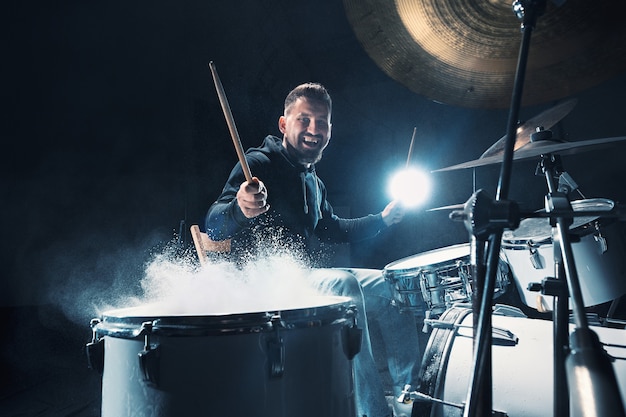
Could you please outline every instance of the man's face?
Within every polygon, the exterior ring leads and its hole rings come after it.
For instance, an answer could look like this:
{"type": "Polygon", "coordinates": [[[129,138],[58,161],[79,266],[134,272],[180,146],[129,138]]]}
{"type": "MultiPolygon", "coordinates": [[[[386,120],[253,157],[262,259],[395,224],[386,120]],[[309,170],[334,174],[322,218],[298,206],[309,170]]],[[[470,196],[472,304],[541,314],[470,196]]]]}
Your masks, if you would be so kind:
{"type": "Polygon", "coordinates": [[[284,134],[283,142],[283,146],[287,149],[288,153],[302,164],[307,166],[316,163],[321,159],[323,151],[329,143],[331,132],[331,125],[330,120],[331,116],[325,103],[315,100],[310,100],[303,97],[299,97],[290,108],[286,109],[286,114],[279,118],[279,129],[284,134]]]}

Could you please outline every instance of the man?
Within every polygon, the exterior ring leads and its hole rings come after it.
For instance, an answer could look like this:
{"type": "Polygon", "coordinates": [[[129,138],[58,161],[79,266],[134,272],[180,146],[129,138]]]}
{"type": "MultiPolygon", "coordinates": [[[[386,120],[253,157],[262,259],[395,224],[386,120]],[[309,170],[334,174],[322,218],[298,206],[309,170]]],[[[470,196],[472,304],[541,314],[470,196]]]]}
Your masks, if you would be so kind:
{"type": "MultiPolygon", "coordinates": [[[[321,84],[305,83],[292,90],[285,99],[284,112],[277,122],[283,137],[267,136],[261,147],[248,150],[246,157],[250,170],[255,176],[251,182],[246,181],[241,165],[237,164],[233,169],[220,197],[209,209],[206,219],[206,231],[213,240],[231,239],[231,252],[241,262],[252,258],[269,242],[280,240],[299,253],[305,254],[311,265],[322,265],[324,261],[324,244],[328,242],[351,242],[373,237],[383,229],[401,221],[403,217],[402,207],[394,202],[389,203],[381,213],[354,219],[339,218],[328,201],[324,184],[316,175],[315,168],[330,140],[332,101],[326,89],[321,84]]],[[[364,336],[361,351],[354,359],[356,395],[358,416],[382,417],[390,414],[371,347],[367,322],[375,320],[379,322],[385,349],[388,354],[387,363],[393,384],[394,395],[399,396],[404,385],[411,383],[421,358],[415,317],[410,314],[401,314],[393,304],[390,286],[377,270],[315,269],[311,275],[313,280],[327,287],[331,287],[334,294],[351,297],[359,310],[364,336]]]]}

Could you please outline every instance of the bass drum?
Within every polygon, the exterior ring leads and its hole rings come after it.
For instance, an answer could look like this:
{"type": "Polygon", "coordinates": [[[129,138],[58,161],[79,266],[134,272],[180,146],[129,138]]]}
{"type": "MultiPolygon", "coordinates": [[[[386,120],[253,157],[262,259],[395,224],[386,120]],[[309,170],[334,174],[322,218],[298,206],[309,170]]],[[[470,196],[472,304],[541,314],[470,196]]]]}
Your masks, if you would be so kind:
{"type": "Polygon", "coordinates": [[[92,322],[95,343],[104,341],[104,353],[102,383],[102,417],[229,416],[238,417],[257,416],[280,417],[307,416],[312,417],[327,416],[342,417],[355,415],[352,358],[360,349],[360,339],[355,336],[355,310],[347,297],[320,297],[319,303],[294,309],[216,316],[181,316],[158,314],[159,309],[151,306],[113,310],[92,322]]]}
{"type": "MultiPolygon", "coordinates": [[[[553,414],[553,362],[552,339],[553,323],[549,321],[518,316],[492,315],[493,337],[492,355],[493,395],[493,409],[505,413],[509,417],[545,417],[553,414]]],[[[433,326],[420,372],[420,386],[418,391],[433,398],[460,405],[465,403],[473,364],[473,322],[471,308],[453,307],[445,312],[433,326]]],[[[623,403],[626,404],[626,330],[602,327],[591,327],[598,335],[608,354],[615,358],[613,365],[623,403]]],[[[431,402],[414,402],[412,417],[459,417],[463,415],[463,410],[454,406],[431,402]]]]}

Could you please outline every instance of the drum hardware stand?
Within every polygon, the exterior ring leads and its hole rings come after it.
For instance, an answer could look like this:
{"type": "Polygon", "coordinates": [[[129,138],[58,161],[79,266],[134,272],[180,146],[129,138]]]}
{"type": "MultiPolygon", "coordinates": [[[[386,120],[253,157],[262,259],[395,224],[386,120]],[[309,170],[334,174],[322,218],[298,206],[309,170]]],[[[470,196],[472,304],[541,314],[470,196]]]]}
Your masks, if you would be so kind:
{"type": "MultiPolygon", "coordinates": [[[[566,416],[570,414],[566,371],[565,364],[567,356],[570,352],[568,327],[569,319],[569,300],[566,273],[561,250],[563,242],[555,227],[554,221],[550,220],[552,227],[552,235],[555,278],[548,277],[537,285],[530,284],[528,290],[540,290],[542,294],[553,296],[553,399],[553,416],[566,416]]],[[[575,182],[564,176],[562,169],[560,156],[556,155],[544,155],[536,170],[536,175],[543,174],[548,182],[550,192],[558,190],[559,196],[551,195],[546,196],[546,212],[551,213],[557,209],[572,212],[572,208],[566,196],[573,190],[578,188],[575,182]],[[554,179],[558,173],[559,181],[557,190],[555,189],[554,179]]],[[[553,138],[550,131],[538,130],[536,134],[531,135],[531,141],[553,138]]],[[[568,231],[573,218],[567,218],[565,225],[568,231]]]]}
{"type": "Polygon", "coordinates": [[[493,415],[492,402],[492,367],[491,353],[492,339],[491,308],[496,277],[499,266],[500,242],[504,228],[513,229],[518,228],[520,221],[520,213],[518,205],[513,201],[493,200],[489,198],[484,190],[477,190],[465,204],[463,212],[455,211],[450,214],[451,220],[463,220],[470,235],[470,259],[474,276],[473,283],[476,289],[473,293],[472,301],[474,338],[474,359],[466,407],[464,407],[464,416],[484,416],[493,415]],[[485,246],[488,242],[489,251],[485,251],[485,246]]]}
{"type": "Polygon", "coordinates": [[[474,360],[464,417],[489,416],[493,407],[492,393],[493,389],[491,346],[491,306],[499,259],[500,248],[503,231],[505,227],[516,229],[520,223],[519,209],[516,204],[507,201],[511,175],[518,116],[520,107],[531,36],[537,19],[546,9],[546,0],[514,0],[513,11],[521,22],[522,37],[514,83],[503,158],[495,201],[489,201],[484,194],[482,198],[479,193],[475,193],[474,206],[466,204],[466,210],[473,208],[464,222],[469,233],[472,245],[472,260],[476,270],[477,290],[483,287],[482,296],[474,299],[473,309],[476,313],[474,333],[474,360]],[[488,237],[488,255],[484,256],[484,244],[488,237]]]}
{"type": "Polygon", "coordinates": [[[543,155],[540,167],[545,175],[548,191],[545,200],[546,213],[557,211],[561,213],[569,211],[570,215],[561,214],[550,217],[554,247],[556,283],[555,288],[550,287],[553,283],[551,279],[545,280],[543,289],[555,293],[553,318],[554,330],[554,416],[569,415],[570,391],[572,403],[578,405],[576,411],[582,416],[626,416],[611,359],[603,348],[596,333],[590,329],[584,305],[580,283],[575,264],[570,237],[568,233],[574,214],[567,196],[571,190],[560,181],[558,189],[555,183],[555,173],[561,171],[560,159],[550,155],[543,155]],[[568,295],[572,302],[573,317],[576,328],[569,336],[568,295]],[[569,393],[566,382],[569,382],[569,393]]]}
{"type": "Polygon", "coordinates": [[[519,209],[516,204],[507,201],[513,160],[513,154],[516,137],[517,123],[521,102],[531,35],[538,17],[546,10],[546,0],[514,0],[512,10],[522,22],[521,26],[522,36],[513,88],[511,104],[508,120],[504,151],[495,201],[491,201],[479,190],[469,199],[464,208],[464,222],[470,235],[471,259],[475,275],[477,290],[483,289],[482,295],[473,296],[473,310],[478,311],[474,323],[474,357],[464,416],[469,417],[486,416],[491,415],[492,411],[491,332],[491,308],[503,231],[505,227],[517,228],[520,222],[519,209]],[[485,244],[489,241],[487,257],[485,257],[485,244]]]}

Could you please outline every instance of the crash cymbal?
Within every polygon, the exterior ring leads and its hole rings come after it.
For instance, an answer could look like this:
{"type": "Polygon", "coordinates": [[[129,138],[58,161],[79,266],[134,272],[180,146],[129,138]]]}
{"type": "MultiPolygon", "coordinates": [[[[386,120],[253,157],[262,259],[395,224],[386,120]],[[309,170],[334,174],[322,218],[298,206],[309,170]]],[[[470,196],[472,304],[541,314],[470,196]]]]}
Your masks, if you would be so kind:
{"type": "MultiPolygon", "coordinates": [[[[513,13],[510,0],[343,0],[349,22],[366,52],[385,73],[411,90],[434,101],[471,108],[506,108],[510,106],[521,41],[521,22],[513,13]]],[[[567,0],[559,8],[549,1],[545,11],[539,18],[531,37],[522,101],[523,106],[538,104],[563,98],[596,85],[626,71],[626,27],[623,23],[623,17],[626,13],[626,2],[617,0],[567,0]]]]}
{"type": "MultiPolygon", "coordinates": [[[[513,153],[513,160],[521,160],[534,158],[542,155],[553,154],[565,155],[570,154],[597,149],[622,141],[626,141],[626,137],[615,137],[611,138],[606,138],[573,142],[560,142],[548,140],[543,140],[529,143],[524,146],[513,153]]],[[[502,163],[503,156],[496,155],[467,162],[433,171],[434,172],[447,171],[477,167],[502,163]]]]}
{"type": "MultiPolygon", "coordinates": [[[[547,130],[552,127],[566,116],[573,108],[577,104],[577,99],[571,99],[551,108],[532,118],[519,126],[516,131],[516,137],[514,147],[515,151],[530,142],[531,134],[534,133],[537,127],[542,127],[547,130]]],[[[506,142],[506,135],[505,135],[484,152],[480,158],[504,154],[504,150],[506,142]]]]}

